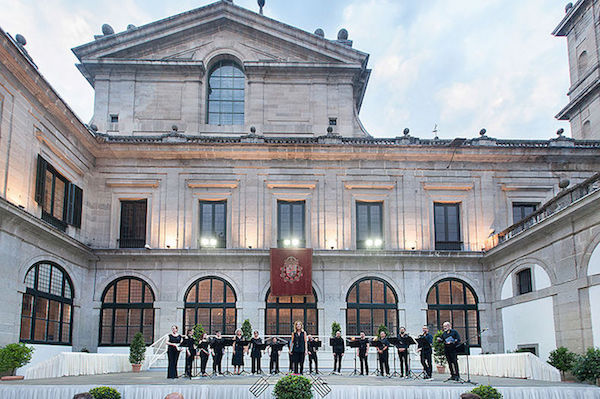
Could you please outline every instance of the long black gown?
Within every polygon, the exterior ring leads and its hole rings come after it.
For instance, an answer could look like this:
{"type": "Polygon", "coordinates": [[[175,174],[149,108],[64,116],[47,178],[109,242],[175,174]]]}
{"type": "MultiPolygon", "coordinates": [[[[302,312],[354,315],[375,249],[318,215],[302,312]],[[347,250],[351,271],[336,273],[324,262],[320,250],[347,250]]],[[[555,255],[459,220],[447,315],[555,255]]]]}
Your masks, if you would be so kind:
{"type": "MultiPolygon", "coordinates": [[[[168,368],[167,379],[173,379],[178,377],[177,370],[177,364],[179,356],[179,350],[175,347],[171,345],[168,345],[167,353],[168,359],[168,368]]],[[[182,342],[182,335],[174,336],[169,333],[168,338],[169,342],[178,344],[182,342]]]]}

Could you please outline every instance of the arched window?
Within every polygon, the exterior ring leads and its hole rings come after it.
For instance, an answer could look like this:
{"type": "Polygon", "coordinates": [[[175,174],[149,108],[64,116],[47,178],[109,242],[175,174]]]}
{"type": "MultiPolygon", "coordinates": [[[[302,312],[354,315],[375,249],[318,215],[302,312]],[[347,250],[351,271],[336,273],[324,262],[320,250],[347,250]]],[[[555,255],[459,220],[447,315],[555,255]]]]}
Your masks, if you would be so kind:
{"type": "Polygon", "coordinates": [[[152,343],[154,339],[154,309],[153,305],[155,297],[151,287],[144,281],[136,277],[123,277],[112,282],[105,290],[102,297],[102,304],[100,322],[100,345],[129,345],[137,332],[142,332],[146,343],[152,343]]]}
{"type": "Polygon", "coordinates": [[[67,273],[58,265],[48,262],[40,262],[31,267],[27,273],[25,279],[26,292],[23,294],[21,320],[20,341],[30,343],[71,344],[73,292],[72,283],[67,273]]]}
{"type": "Polygon", "coordinates": [[[590,139],[591,137],[591,122],[588,120],[587,120],[583,123],[582,128],[582,138],[585,139],[590,139]]]}
{"type": "Polygon", "coordinates": [[[587,51],[584,50],[584,51],[580,53],[578,60],[578,68],[579,78],[581,79],[588,68],[588,55],[587,51]]]}
{"type": "Polygon", "coordinates": [[[428,308],[427,315],[427,323],[432,329],[441,330],[444,322],[448,321],[452,323],[453,328],[458,331],[463,342],[470,338],[469,346],[480,347],[481,345],[478,335],[480,330],[478,306],[478,300],[473,289],[466,283],[457,279],[444,279],[437,282],[430,290],[427,297],[428,308]]]}
{"type": "Polygon", "coordinates": [[[208,104],[207,123],[213,125],[244,125],[244,97],[245,77],[243,72],[239,65],[232,61],[228,60],[221,60],[212,67],[208,76],[208,104]]]}
{"type": "Polygon", "coordinates": [[[213,334],[217,331],[221,331],[222,334],[230,335],[234,334],[236,327],[236,295],[231,285],[223,279],[216,277],[206,277],[198,280],[190,286],[185,295],[184,322],[185,329],[191,328],[197,324],[201,324],[208,334],[213,334]]]}
{"type": "Polygon", "coordinates": [[[368,335],[376,335],[379,325],[386,325],[391,335],[395,335],[397,328],[397,296],[394,290],[388,283],[381,279],[373,277],[369,277],[360,280],[353,284],[347,295],[346,326],[347,335],[356,335],[363,331],[368,335]]]}
{"type": "Polygon", "coordinates": [[[294,321],[302,321],[308,334],[318,335],[317,297],[313,288],[313,294],[308,296],[286,296],[276,297],[272,296],[269,289],[266,299],[266,310],[265,335],[291,335],[294,321]]]}

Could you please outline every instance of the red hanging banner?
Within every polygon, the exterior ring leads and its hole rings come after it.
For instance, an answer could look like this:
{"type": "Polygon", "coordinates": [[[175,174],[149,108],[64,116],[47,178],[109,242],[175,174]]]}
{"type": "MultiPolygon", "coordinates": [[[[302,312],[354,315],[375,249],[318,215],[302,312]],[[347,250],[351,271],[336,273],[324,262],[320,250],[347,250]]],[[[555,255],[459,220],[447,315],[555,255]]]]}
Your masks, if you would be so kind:
{"type": "Polygon", "coordinates": [[[312,249],[285,248],[271,248],[270,252],[271,270],[271,295],[276,296],[312,295],[312,249]]]}

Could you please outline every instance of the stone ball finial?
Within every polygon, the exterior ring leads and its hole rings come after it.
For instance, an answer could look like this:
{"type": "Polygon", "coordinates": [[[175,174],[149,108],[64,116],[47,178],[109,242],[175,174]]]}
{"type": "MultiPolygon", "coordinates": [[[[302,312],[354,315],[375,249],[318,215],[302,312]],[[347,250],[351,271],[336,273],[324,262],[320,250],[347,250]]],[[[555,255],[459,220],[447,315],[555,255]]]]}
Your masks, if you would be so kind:
{"type": "Polygon", "coordinates": [[[324,31],[323,29],[319,28],[315,30],[314,34],[318,36],[323,37],[325,36],[324,31]]]}
{"type": "Polygon", "coordinates": [[[178,126],[176,125],[172,125],[172,130],[173,132],[177,132],[178,130],[178,126]]]}
{"type": "Polygon", "coordinates": [[[482,128],[479,133],[481,135],[479,136],[483,136],[486,135],[487,131],[485,128],[482,128]]]}
{"type": "Polygon", "coordinates": [[[405,128],[403,131],[403,134],[406,136],[408,136],[410,132],[410,129],[409,128],[405,128]]]}
{"type": "Polygon", "coordinates": [[[98,128],[96,124],[90,124],[89,127],[92,131],[97,132],[98,130],[98,128]]]}
{"type": "Polygon", "coordinates": [[[102,31],[103,35],[107,36],[110,35],[114,34],[114,29],[108,24],[103,24],[102,27],[102,31]]]}
{"type": "Polygon", "coordinates": [[[251,126],[250,130],[251,134],[255,134],[256,132],[256,128],[253,126],[251,126]]]}
{"type": "Polygon", "coordinates": [[[327,133],[329,134],[333,133],[333,128],[332,126],[328,126],[327,129],[327,133]]]}
{"type": "Polygon", "coordinates": [[[558,183],[560,189],[566,189],[570,184],[570,183],[569,179],[563,178],[564,179],[560,179],[559,184],[558,183]]]}
{"type": "Polygon", "coordinates": [[[564,134],[564,130],[565,129],[561,128],[557,130],[556,134],[560,137],[564,134]]]}
{"type": "Polygon", "coordinates": [[[565,13],[568,13],[573,7],[573,3],[571,2],[569,2],[565,7],[565,13]]]}
{"type": "Polygon", "coordinates": [[[128,24],[127,26],[127,30],[131,30],[136,28],[137,27],[133,24],[128,24]]]}
{"type": "Polygon", "coordinates": [[[344,28],[343,28],[339,30],[337,37],[338,40],[348,40],[348,31],[344,28]]]}
{"type": "Polygon", "coordinates": [[[17,34],[15,37],[16,42],[22,46],[24,46],[28,43],[27,42],[24,36],[20,34],[17,34]]]}

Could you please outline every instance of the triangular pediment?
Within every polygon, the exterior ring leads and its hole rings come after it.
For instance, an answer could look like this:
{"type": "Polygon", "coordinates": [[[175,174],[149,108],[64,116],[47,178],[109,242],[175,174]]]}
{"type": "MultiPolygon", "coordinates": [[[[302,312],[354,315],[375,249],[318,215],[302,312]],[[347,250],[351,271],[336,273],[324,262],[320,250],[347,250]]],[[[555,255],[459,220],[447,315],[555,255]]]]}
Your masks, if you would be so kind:
{"type": "Polygon", "coordinates": [[[74,48],[73,51],[82,62],[105,59],[203,61],[215,53],[230,51],[244,61],[308,62],[315,63],[365,65],[368,55],[336,41],[328,40],[271,19],[225,1],[219,1],[210,5],[119,33],[101,37],[93,42],[74,48]]]}

